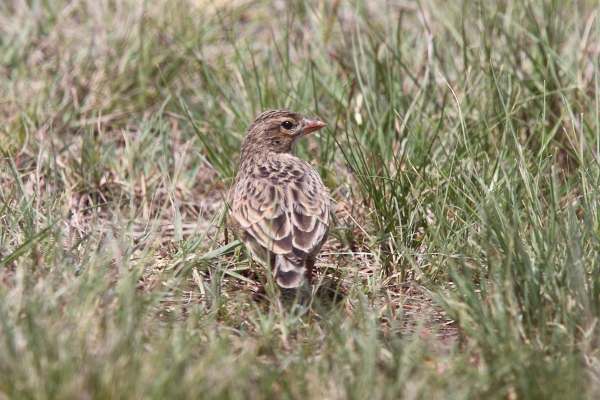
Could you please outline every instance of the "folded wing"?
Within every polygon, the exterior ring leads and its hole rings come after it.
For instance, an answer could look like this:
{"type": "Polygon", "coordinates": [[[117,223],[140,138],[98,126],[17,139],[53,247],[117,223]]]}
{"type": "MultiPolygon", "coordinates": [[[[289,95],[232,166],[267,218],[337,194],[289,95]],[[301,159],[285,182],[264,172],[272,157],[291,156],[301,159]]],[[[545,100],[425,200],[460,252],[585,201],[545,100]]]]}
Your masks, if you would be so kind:
{"type": "Polygon", "coordinates": [[[295,287],[301,284],[305,261],[309,258],[314,258],[321,248],[328,232],[329,222],[329,194],[314,169],[307,164],[305,173],[288,175],[287,179],[275,180],[268,177],[255,177],[244,182],[238,182],[234,190],[232,202],[232,215],[246,235],[246,241],[254,255],[266,261],[268,253],[276,278],[279,274],[278,284],[285,287],[295,287]]]}

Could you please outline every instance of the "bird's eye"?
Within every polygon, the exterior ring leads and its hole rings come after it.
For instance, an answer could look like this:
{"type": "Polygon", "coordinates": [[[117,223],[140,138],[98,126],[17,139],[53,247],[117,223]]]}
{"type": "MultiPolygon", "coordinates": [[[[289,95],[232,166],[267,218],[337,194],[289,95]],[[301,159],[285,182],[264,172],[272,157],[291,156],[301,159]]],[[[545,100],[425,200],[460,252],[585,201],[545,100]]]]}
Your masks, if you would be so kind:
{"type": "Polygon", "coordinates": [[[292,129],[293,125],[293,123],[289,121],[284,121],[281,125],[284,129],[288,130],[292,129]]]}
{"type": "Polygon", "coordinates": [[[272,144],[277,145],[281,144],[280,143],[280,141],[278,140],[274,140],[273,139],[272,144]]]}

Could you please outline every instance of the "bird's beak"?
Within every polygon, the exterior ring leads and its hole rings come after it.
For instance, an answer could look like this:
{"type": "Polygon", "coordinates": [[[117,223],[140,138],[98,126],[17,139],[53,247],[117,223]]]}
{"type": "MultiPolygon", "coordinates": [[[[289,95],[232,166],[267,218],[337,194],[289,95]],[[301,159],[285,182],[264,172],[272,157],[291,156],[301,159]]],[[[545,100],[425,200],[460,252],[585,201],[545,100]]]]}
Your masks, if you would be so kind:
{"type": "Polygon", "coordinates": [[[327,125],[323,122],[316,120],[312,120],[306,119],[305,122],[305,126],[301,132],[302,137],[303,136],[318,130],[326,126],[327,125]]]}

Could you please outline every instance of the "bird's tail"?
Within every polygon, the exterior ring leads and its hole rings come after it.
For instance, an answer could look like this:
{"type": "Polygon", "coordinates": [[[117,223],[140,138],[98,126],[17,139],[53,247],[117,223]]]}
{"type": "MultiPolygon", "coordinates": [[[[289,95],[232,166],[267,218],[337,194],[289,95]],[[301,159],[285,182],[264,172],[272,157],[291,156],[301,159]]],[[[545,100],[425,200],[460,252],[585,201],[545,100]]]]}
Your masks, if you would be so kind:
{"type": "Polygon", "coordinates": [[[275,258],[275,265],[274,274],[277,284],[284,288],[294,288],[302,286],[306,269],[303,261],[301,261],[299,265],[294,263],[283,255],[277,255],[275,258]]]}

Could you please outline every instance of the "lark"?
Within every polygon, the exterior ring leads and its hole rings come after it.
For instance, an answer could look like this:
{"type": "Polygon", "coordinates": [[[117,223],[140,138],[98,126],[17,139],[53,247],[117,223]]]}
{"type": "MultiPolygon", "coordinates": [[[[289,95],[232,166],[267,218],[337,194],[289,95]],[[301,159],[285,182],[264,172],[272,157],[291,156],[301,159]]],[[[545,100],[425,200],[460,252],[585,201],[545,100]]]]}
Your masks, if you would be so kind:
{"type": "Polygon", "coordinates": [[[229,194],[231,220],[233,229],[245,244],[254,258],[259,259],[270,268],[278,285],[284,288],[293,288],[303,286],[305,278],[310,286],[312,279],[312,272],[316,258],[328,235],[330,220],[329,212],[330,206],[329,191],[324,185],[317,171],[306,161],[295,155],[296,146],[300,139],[310,133],[323,128],[326,124],[320,121],[307,119],[295,112],[287,110],[271,110],[263,113],[250,125],[241,149],[239,170],[235,182],[229,194]]]}

